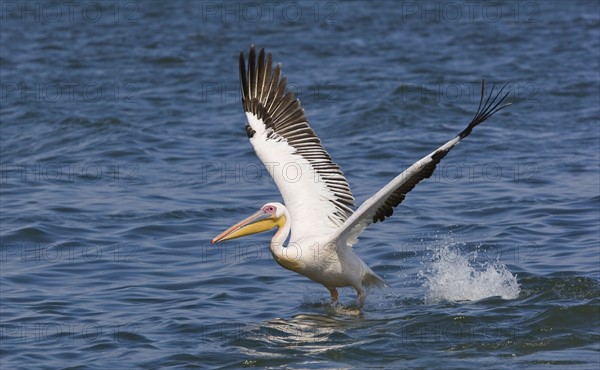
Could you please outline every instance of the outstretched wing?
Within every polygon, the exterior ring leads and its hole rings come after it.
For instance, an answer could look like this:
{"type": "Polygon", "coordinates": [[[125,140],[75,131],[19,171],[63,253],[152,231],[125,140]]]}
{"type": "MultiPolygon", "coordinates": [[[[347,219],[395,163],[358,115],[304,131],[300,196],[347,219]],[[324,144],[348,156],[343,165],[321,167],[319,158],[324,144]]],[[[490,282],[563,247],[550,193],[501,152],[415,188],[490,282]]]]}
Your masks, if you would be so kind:
{"type": "Polygon", "coordinates": [[[453,139],[415,163],[395,178],[360,206],[351,217],[349,217],[333,236],[332,240],[338,240],[341,245],[353,245],[356,241],[358,236],[369,224],[381,221],[392,215],[394,207],[398,206],[405,198],[406,194],[410,191],[422,180],[430,177],[438,164],[454,146],[471,133],[473,128],[510,104],[502,104],[508,95],[508,92],[499,99],[506,85],[492,98],[494,86],[484,104],[484,82],[482,82],[482,91],[478,110],[475,116],[466,128],[453,139]]]}
{"type": "Polygon", "coordinates": [[[239,63],[243,106],[247,116],[246,132],[260,160],[264,163],[275,182],[282,196],[291,218],[292,240],[298,240],[293,236],[310,235],[330,235],[344,223],[352,213],[354,200],[348,184],[339,166],[333,162],[316,135],[309,125],[299,101],[292,93],[286,90],[286,78],[281,76],[281,64],[272,70],[271,54],[266,54],[262,48],[257,59],[254,45],[250,50],[247,70],[243,51],[241,52],[239,63]]]}

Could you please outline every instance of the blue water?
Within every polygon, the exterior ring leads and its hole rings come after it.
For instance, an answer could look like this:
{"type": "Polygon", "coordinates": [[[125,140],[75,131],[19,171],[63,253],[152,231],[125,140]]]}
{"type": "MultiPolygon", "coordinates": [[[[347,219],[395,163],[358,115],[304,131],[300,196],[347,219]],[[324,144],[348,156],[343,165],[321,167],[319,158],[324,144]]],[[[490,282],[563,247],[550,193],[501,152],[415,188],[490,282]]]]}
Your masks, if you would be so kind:
{"type": "Polygon", "coordinates": [[[0,9],[1,230],[0,257],[0,365],[3,369],[226,368],[253,367],[288,368],[597,368],[600,361],[600,157],[600,15],[597,1],[409,2],[80,2],[2,1],[0,9]],[[331,307],[326,289],[277,265],[268,254],[269,233],[211,246],[210,238],[280,195],[248,143],[238,89],[238,54],[252,44],[267,48],[283,66],[291,88],[300,98],[310,122],[334,160],[341,165],[359,204],[401,171],[463,130],[477,109],[481,78],[488,85],[509,83],[513,105],[483,124],[446,157],[433,176],[416,187],[388,221],[370,226],[355,247],[356,251],[391,287],[371,292],[362,313],[356,312],[353,290],[341,289],[341,306],[331,307]]]}

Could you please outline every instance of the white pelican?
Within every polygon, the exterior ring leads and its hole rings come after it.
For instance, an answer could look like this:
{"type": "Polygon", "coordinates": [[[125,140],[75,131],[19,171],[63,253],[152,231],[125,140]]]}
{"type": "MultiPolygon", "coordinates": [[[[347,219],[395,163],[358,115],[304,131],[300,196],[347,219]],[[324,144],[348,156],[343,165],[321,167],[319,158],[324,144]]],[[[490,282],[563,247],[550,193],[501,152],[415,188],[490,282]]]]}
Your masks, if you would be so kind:
{"type": "Polygon", "coordinates": [[[285,205],[277,202],[264,204],[259,211],[229,228],[210,241],[215,243],[278,228],[270,244],[270,250],[275,260],[283,267],[303,275],[327,288],[331,295],[332,304],[338,301],[337,288],[351,286],[356,290],[358,306],[363,307],[367,287],[386,287],[386,282],[368,267],[366,263],[355,254],[352,247],[363,230],[369,225],[392,215],[393,209],[403,201],[406,195],[420,181],[431,176],[436,166],[454,146],[471,133],[472,129],[509,104],[502,104],[508,93],[500,97],[505,86],[492,98],[494,87],[484,103],[484,81],[478,111],[467,127],[454,138],[415,163],[391,181],[353,212],[354,198],[339,166],[332,161],[319,139],[309,125],[299,100],[286,90],[286,78],[282,76],[280,63],[273,71],[271,54],[266,54],[262,48],[257,59],[254,45],[249,52],[248,69],[242,50],[239,60],[242,100],[247,119],[246,132],[257,155],[267,167],[281,194],[285,205]],[[286,181],[285,174],[275,169],[274,162],[283,165],[293,162],[301,171],[301,175],[293,181],[286,181]],[[288,246],[284,244],[291,232],[288,246]]]}

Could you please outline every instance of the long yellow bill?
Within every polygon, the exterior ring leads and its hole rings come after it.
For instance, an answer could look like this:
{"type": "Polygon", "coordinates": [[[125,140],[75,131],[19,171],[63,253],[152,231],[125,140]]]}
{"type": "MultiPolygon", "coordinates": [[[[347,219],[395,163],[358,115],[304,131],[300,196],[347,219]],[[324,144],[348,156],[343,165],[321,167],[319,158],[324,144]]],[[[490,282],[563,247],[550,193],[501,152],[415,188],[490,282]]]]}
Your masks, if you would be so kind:
{"type": "Polygon", "coordinates": [[[261,210],[247,218],[232,226],[211,240],[211,244],[213,244],[222,241],[233,239],[269,230],[277,226],[277,222],[272,215],[261,210]]]}

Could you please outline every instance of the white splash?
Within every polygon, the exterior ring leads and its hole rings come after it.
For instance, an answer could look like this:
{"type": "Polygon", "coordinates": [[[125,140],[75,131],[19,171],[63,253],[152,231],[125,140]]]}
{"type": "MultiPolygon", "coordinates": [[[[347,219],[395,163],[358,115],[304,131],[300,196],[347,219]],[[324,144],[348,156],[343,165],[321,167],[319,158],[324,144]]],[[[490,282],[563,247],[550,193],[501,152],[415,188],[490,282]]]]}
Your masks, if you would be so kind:
{"type": "Polygon", "coordinates": [[[434,250],[433,260],[425,271],[420,271],[419,275],[425,280],[423,286],[427,289],[426,302],[433,302],[448,301],[452,302],[461,301],[473,301],[495,296],[505,299],[514,299],[518,297],[520,290],[516,277],[508,269],[505,264],[501,263],[498,258],[494,261],[488,261],[480,262],[476,261],[477,252],[469,253],[463,253],[447,244],[434,250]]]}

